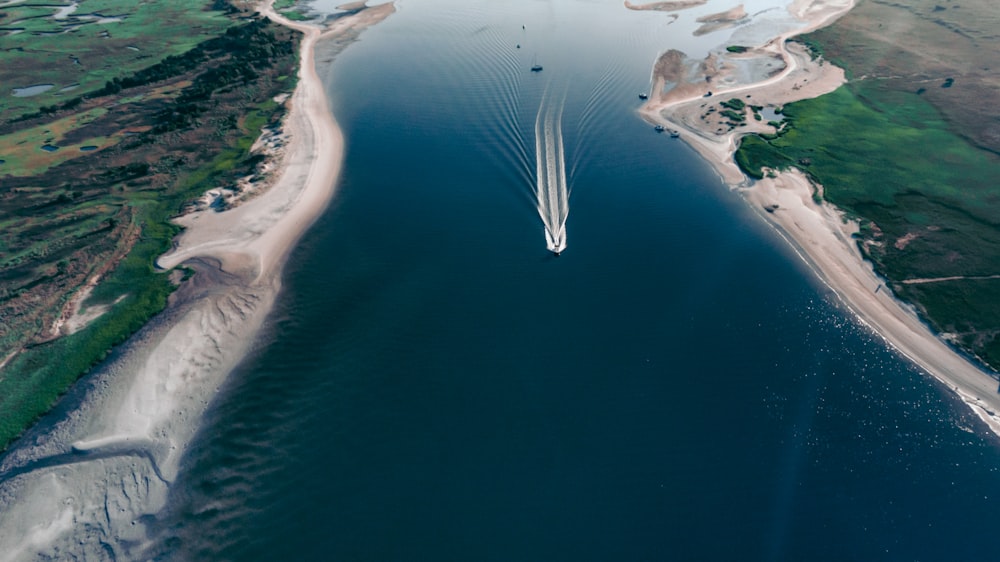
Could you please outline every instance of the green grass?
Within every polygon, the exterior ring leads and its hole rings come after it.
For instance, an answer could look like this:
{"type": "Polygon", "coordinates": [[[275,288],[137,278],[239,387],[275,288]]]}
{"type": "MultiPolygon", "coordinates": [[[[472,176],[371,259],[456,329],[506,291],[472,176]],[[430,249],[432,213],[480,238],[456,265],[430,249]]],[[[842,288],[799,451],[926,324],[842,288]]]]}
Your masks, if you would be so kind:
{"type": "Polygon", "coordinates": [[[282,12],[282,15],[290,20],[295,21],[306,21],[312,19],[312,18],[297,10],[290,10],[282,12]]]}
{"type": "MultiPolygon", "coordinates": [[[[791,40],[803,44],[808,50],[812,59],[814,60],[818,58],[824,57],[824,50],[822,44],[809,35],[798,36],[791,40]]],[[[835,60],[834,63],[842,68],[844,68],[842,61],[835,60]]]]}
{"type": "Polygon", "coordinates": [[[739,111],[743,110],[746,106],[745,102],[739,98],[733,98],[719,103],[721,106],[732,110],[739,111]]]}
{"type": "MultiPolygon", "coordinates": [[[[938,112],[915,93],[879,90],[867,83],[853,83],[825,96],[784,106],[787,125],[781,135],[745,137],[736,155],[737,162],[750,177],[762,178],[764,168],[785,169],[792,166],[802,169],[824,187],[824,197],[864,223],[860,241],[880,272],[892,282],[912,278],[994,275],[1000,272],[1000,160],[996,155],[974,147],[950,130],[938,112]]],[[[1000,281],[964,281],[915,285],[893,284],[898,295],[917,304],[938,329],[965,334],[962,341],[974,352],[991,358],[994,366],[1000,366],[1000,348],[995,340],[1000,331],[1000,281]]]]}
{"type": "MultiPolygon", "coordinates": [[[[281,109],[270,98],[294,86],[295,77],[280,82],[280,88],[268,76],[290,76],[295,64],[294,34],[283,31],[272,33],[264,22],[252,22],[198,38],[211,57],[182,56],[169,65],[155,65],[156,60],[149,57],[138,71],[170,66],[154,75],[182,78],[173,88],[184,87],[183,96],[162,96],[154,91],[146,99],[158,98],[144,107],[136,102],[137,122],[163,124],[163,115],[195,107],[204,121],[170,128],[171,137],[185,139],[183,144],[164,143],[164,136],[137,137],[106,153],[115,158],[91,164],[86,155],[75,162],[38,161],[37,143],[51,139],[52,143],[75,131],[75,137],[89,136],[78,127],[124,110],[95,109],[49,116],[47,123],[18,130],[0,138],[1,156],[28,176],[11,179],[0,224],[5,229],[0,241],[0,298],[12,294],[29,296],[49,285],[52,300],[3,310],[18,321],[4,325],[0,344],[14,350],[33,340],[46,321],[31,312],[56,313],[72,294],[71,286],[59,293],[58,268],[86,264],[102,265],[131,248],[94,290],[86,305],[115,303],[110,310],[79,333],[28,347],[0,371],[0,450],[53,405],[67,388],[163,308],[173,287],[164,273],[154,271],[155,259],[169,248],[179,229],[168,221],[188,202],[213,186],[229,183],[253,163],[247,154],[264,124],[276,118],[281,109]],[[141,234],[135,240],[111,229],[129,223],[141,234]],[[144,171],[130,176],[130,169],[144,166],[144,171]]],[[[100,144],[92,139],[74,140],[75,155],[81,155],[76,144],[100,144]]],[[[41,158],[68,153],[68,147],[51,154],[41,152],[41,158]]],[[[120,98],[105,102],[120,109],[120,98]]],[[[102,125],[96,122],[94,130],[116,130],[102,125]]],[[[101,3],[87,0],[90,11],[101,3]]],[[[124,97],[137,97],[125,86],[124,97]]],[[[21,69],[36,84],[34,75],[21,69]]],[[[79,266],[80,275],[91,275],[79,266]]]]}
{"type": "Polygon", "coordinates": [[[118,140],[105,137],[91,137],[78,142],[68,143],[63,142],[63,138],[69,133],[92,122],[108,112],[103,108],[95,108],[85,112],[76,113],[55,121],[19,130],[10,134],[0,136],[0,157],[5,163],[0,165],[0,175],[23,176],[39,175],[51,168],[71,159],[81,156],[80,148],[84,146],[96,146],[100,149],[114,144],[118,140]],[[60,148],[54,152],[46,152],[40,148],[46,144],[52,144],[60,148]]]}
{"type": "Polygon", "coordinates": [[[737,123],[745,121],[745,114],[741,112],[737,112],[729,109],[727,109],[720,112],[720,115],[727,117],[732,121],[737,123]]]}
{"type": "Polygon", "coordinates": [[[26,32],[2,36],[3,47],[0,51],[0,83],[9,88],[45,83],[55,84],[54,88],[42,94],[23,98],[0,95],[0,119],[6,121],[99,89],[110,79],[129,75],[169,56],[184,53],[208,37],[216,36],[234,23],[221,12],[205,9],[212,4],[204,0],[177,0],[169,2],[135,2],[131,0],[82,0],[77,10],[68,19],[56,20],[51,17],[58,9],[54,2],[52,7],[13,5],[0,10],[8,16],[0,20],[0,27],[26,27],[26,32]],[[95,12],[124,17],[124,21],[100,24],[74,17],[95,12]],[[79,88],[60,94],[58,89],[78,83],[79,88]],[[67,31],[72,31],[44,36],[37,33],[67,31]],[[110,37],[101,37],[101,31],[107,31],[110,37]],[[31,76],[31,84],[25,83],[25,76],[31,76]]]}
{"type": "Polygon", "coordinates": [[[297,8],[298,0],[276,0],[273,5],[274,10],[290,20],[295,21],[305,21],[311,19],[313,19],[297,8]]]}
{"type": "Polygon", "coordinates": [[[124,296],[111,310],[80,332],[25,351],[13,359],[3,370],[0,387],[0,451],[4,448],[53,404],[78,377],[105,359],[114,347],[123,342],[165,307],[167,298],[174,288],[164,273],[154,270],[155,259],[168,250],[179,228],[168,221],[183,204],[217,183],[219,177],[228,173],[248,155],[249,148],[259,135],[260,127],[271,119],[278,105],[269,100],[250,109],[241,129],[243,133],[233,144],[195,171],[178,180],[178,184],[168,192],[161,191],[131,194],[129,204],[136,211],[135,220],[142,228],[141,238],[110,275],[96,287],[87,301],[87,305],[112,303],[124,296]]]}
{"type": "Polygon", "coordinates": [[[88,328],[76,334],[62,338],[40,348],[31,349],[15,358],[6,368],[3,381],[4,393],[0,403],[4,415],[0,417],[0,448],[4,447],[43,412],[47,411],[55,401],[78,376],[105,358],[113,346],[120,343],[137,330],[154,314],[163,308],[172,288],[164,275],[142,274],[148,265],[141,263],[140,259],[164,247],[151,238],[133,251],[109,281],[129,288],[128,297],[114,307],[114,314],[107,314],[94,321],[88,328]],[[52,357],[59,357],[60,361],[53,361],[52,357]]]}
{"type": "Polygon", "coordinates": [[[770,142],[746,139],[744,161],[748,163],[748,170],[759,173],[759,166],[784,167],[805,157],[813,161],[812,165],[802,167],[828,188],[827,197],[836,204],[847,208],[875,204],[890,206],[898,204],[900,195],[915,193],[962,210],[985,222],[1000,226],[1000,187],[996,183],[998,158],[973,147],[949,131],[934,109],[915,94],[898,94],[889,103],[867,104],[851,88],[842,87],[831,94],[785,106],[784,113],[791,126],[787,133],[770,142]]]}

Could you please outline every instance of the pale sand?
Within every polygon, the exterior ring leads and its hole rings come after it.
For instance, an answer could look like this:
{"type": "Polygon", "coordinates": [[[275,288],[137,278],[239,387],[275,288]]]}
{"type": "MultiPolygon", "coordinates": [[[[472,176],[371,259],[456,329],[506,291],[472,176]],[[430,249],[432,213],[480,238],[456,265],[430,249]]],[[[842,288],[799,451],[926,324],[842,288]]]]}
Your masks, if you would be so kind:
{"type": "Polygon", "coordinates": [[[167,310],[139,333],[84,384],[70,392],[80,400],[49,424],[31,431],[2,461],[0,468],[0,544],[5,545],[0,559],[79,558],[105,559],[109,547],[118,559],[144,559],[148,538],[142,516],[158,514],[165,504],[170,485],[177,476],[180,458],[197,431],[206,408],[230,372],[247,355],[280,289],[280,270],[291,248],[326,207],[332,198],[343,155],[344,139],[328,108],[324,87],[314,68],[314,45],[323,37],[349,38],[366,26],[379,22],[395,10],[389,3],[338,19],[326,30],[288,20],[274,13],[268,0],[259,10],[269,18],[303,32],[299,79],[284,126],[288,140],[281,173],[270,189],[233,210],[192,213],[177,220],[186,227],[174,250],[159,259],[159,266],[169,268],[187,262],[199,272],[181,287],[167,310]]]}
{"type": "Polygon", "coordinates": [[[743,19],[747,17],[747,13],[743,4],[740,4],[728,10],[695,18],[695,22],[704,23],[731,22],[743,19]]]}
{"type": "Polygon", "coordinates": [[[684,10],[706,4],[709,0],[685,0],[665,1],[640,4],[632,4],[629,0],[625,0],[624,5],[627,9],[639,11],[659,11],[668,12],[684,10]]]}
{"type": "Polygon", "coordinates": [[[348,11],[352,11],[359,10],[366,7],[367,0],[352,2],[336,6],[338,10],[348,11]]]}
{"type": "MultiPolygon", "coordinates": [[[[158,265],[167,270],[195,258],[213,260],[229,278],[225,282],[230,293],[225,299],[207,299],[211,306],[193,309],[153,350],[110,426],[102,429],[101,440],[109,434],[132,439],[149,437],[191,397],[185,389],[192,381],[222,378],[242,359],[270,309],[280,286],[279,269],[295,243],[331,201],[343,158],[344,140],[328,106],[325,90],[314,66],[314,46],[321,37],[337,35],[378,22],[395,10],[390,3],[338,20],[326,30],[288,20],[272,10],[273,0],[260,5],[261,13],[279,23],[302,32],[299,81],[291,100],[291,110],[283,125],[288,142],[277,181],[266,192],[241,206],[220,213],[209,210],[184,215],[175,221],[186,228],[172,251],[159,258],[158,265]]],[[[169,453],[159,461],[158,469],[170,479],[176,471],[175,454],[169,453]]]]}
{"type": "Polygon", "coordinates": [[[699,36],[714,32],[723,29],[736,26],[749,17],[742,3],[730,9],[725,11],[696,18],[696,22],[703,23],[703,25],[693,32],[693,35],[699,36]]]}
{"type": "Polygon", "coordinates": [[[797,169],[750,184],[733,159],[739,136],[753,131],[772,131],[768,126],[748,118],[748,126],[732,132],[716,130],[718,125],[701,119],[707,107],[737,96],[751,104],[776,106],[829,93],[844,83],[843,71],[828,63],[812,61],[802,45],[784,43],[790,37],[827,25],[853,7],[854,0],[795,0],[788,10],[806,24],[803,28],[781,35],[741,56],[779,56],[785,66],[779,73],[759,82],[745,85],[726,81],[726,65],[708,65],[720,69],[710,82],[683,83],[668,93],[661,93],[662,79],[641,112],[649,121],[678,129],[682,137],[713,165],[725,183],[738,190],[798,251],[801,256],[859,320],[914,363],[955,392],[995,434],[1000,435],[1000,397],[995,379],[982,367],[951,348],[920,319],[913,308],[897,300],[861,254],[851,236],[858,224],[846,220],[840,211],[825,202],[818,203],[812,195],[823,186],[815,186],[797,169]],[[711,98],[702,96],[712,90],[711,98]]]}
{"type": "Polygon", "coordinates": [[[325,32],[311,25],[290,21],[272,10],[273,0],[269,0],[261,6],[261,12],[271,19],[303,33],[299,84],[291,100],[292,111],[284,123],[288,140],[281,178],[266,193],[234,209],[219,213],[208,210],[185,215],[175,222],[187,228],[178,240],[177,248],[158,259],[159,267],[170,269],[193,257],[213,257],[222,261],[224,269],[228,270],[231,262],[256,269],[256,279],[273,273],[295,242],[320,214],[333,196],[333,187],[339,174],[344,148],[343,136],[329,109],[325,92],[314,66],[314,45],[321,36],[331,36],[376,23],[395,11],[391,3],[367,9],[355,15],[338,19],[325,32]]]}

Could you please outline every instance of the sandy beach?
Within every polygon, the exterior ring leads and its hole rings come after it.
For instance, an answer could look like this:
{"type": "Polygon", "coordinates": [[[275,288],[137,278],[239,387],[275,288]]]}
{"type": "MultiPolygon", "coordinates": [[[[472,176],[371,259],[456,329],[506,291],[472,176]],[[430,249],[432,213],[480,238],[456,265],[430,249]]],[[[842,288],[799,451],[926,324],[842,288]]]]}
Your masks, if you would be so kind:
{"type": "Polygon", "coordinates": [[[391,2],[336,18],[328,27],[290,21],[274,12],[271,0],[259,7],[260,14],[303,33],[298,81],[282,130],[288,142],[270,189],[227,212],[197,211],[176,219],[185,229],[172,250],[157,261],[165,271],[184,263],[198,273],[176,291],[167,310],[142,330],[87,382],[71,392],[65,412],[51,417],[56,421],[31,430],[0,467],[0,537],[5,559],[62,558],[69,554],[103,559],[109,546],[118,558],[133,559],[141,557],[147,536],[141,517],[159,512],[178,473],[180,459],[199,428],[204,412],[229,374],[250,352],[280,289],[281,269],[295,243],[324,211],[334,194],[344,152],[344,138],[330,111],[324,87],[314,67],[316,42],[329,38],[346,47],[358,33],[395,12],[391,2]]]}
{"type": "Polygon", "coordinates": [[[220,260],[224,270],[253,269],[256,282],[273,273],[299,237],[315,220],[330,201],[343,156],[344,139],[328,107],[325,92],[314,66],[314,48],[317,41],[362,29],[382,20],[394,11],[394,5],[390,3],[363,10],[354,15],[337,19],[325,30],[309,24],[294,22],[273,11],[272,0],[261,4],[260,12],[273,20],[303,33],[299,85],[291,99],[292,110],[285,122],[285,131],[289,144],[277,183],[264,194],[234,209],[221,213],[205,210],[186,215],[175,221],[186,228],[174,250],[157,260],[160,267],[170,269],[194,257],[210,257],[220,260]]]}
{"type": "Polygon", "coordinates": [[[802,45],[785,42],[788,38],[828,25],[852,8],[855,0],[795,0],[787,10],[804,25],[733,57],[751,57],[782,61],[782,69],[753,83],[741,83],[731,77],[732,61],[710,61],[701,65],[708,79],[687,81],[654,74],[654,90],[641,112],[648,121],[673,128],[715,168],[724,182],[739,192],[780,233],[859,321],[961,398],[994,433],[1000,436],[1000,400],[996,381],[984,369],[950,347],[920,319],[913,308],[896,299],[861,254],[851,236],[859,227],[831,205],[814,199],[814,192],[823,190],[796,169],[750,183],[732,159],[741,135],[756,132],[773,132],[770,127],[748,118],[748,126],[733,130],[705,112],[707,107],[737,97],[749,104],[774,107],[830,93],[845,82],[843,71],[829,63],[813,60],[802,45]],[[664,85],[674,81],[674,87],[664,92],[664,85]]]}

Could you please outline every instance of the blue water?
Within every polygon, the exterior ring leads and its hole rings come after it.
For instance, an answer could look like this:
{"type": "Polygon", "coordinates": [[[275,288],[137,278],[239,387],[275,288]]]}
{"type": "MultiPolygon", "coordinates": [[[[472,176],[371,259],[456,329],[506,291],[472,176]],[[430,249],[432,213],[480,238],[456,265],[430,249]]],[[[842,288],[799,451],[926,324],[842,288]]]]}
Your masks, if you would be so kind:
{"type": "Polygon", "coordinates": [[[177,560],[688,560],[991,559],[998,520],[1000,446],[965,409],[851,318],[770,231],[683,143],[655,133],[633,112],[663,38],[662,29],[610,2],[438,2],[411,2],[322,69],[349,146],[337,199],[291,258],[280,301],[257,350],[237,372],[212,409],[159,523],[157,553],[177,560]],[[543,97],[565,93],[564,130],[570,193],[567,252],[557,258],[547,251],[533,193],[534,119],[543,97]],[[528,71],[534,58],[546,66],[541,74],[528,71]]]}
{"type": "Polygon", "coordinates": [[[39,84],[20,88],[13,88],[11,95],[15,97],[30,97],[47,91],[53,88],[54,84],[39,84]]]}

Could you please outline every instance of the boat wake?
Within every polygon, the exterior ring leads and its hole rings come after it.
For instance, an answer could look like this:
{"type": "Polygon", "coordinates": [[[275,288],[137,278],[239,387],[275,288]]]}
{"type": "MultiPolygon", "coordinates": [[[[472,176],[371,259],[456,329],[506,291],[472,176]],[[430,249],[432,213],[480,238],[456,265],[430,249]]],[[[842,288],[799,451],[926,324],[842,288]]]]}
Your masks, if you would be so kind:
{"type": "Polygon", "coordinates": [[[569,195],[567,183],[561,121],[565,98],[565,93],[557,99],[552,99],[547,95],[543,96],[536,119],[535,127],[537,176],[535,192],[537,200],[537,209],[543,221],[548,249],[558,256],[566,247],[566,221],[568,214],[568,203],[569,195]]]}

